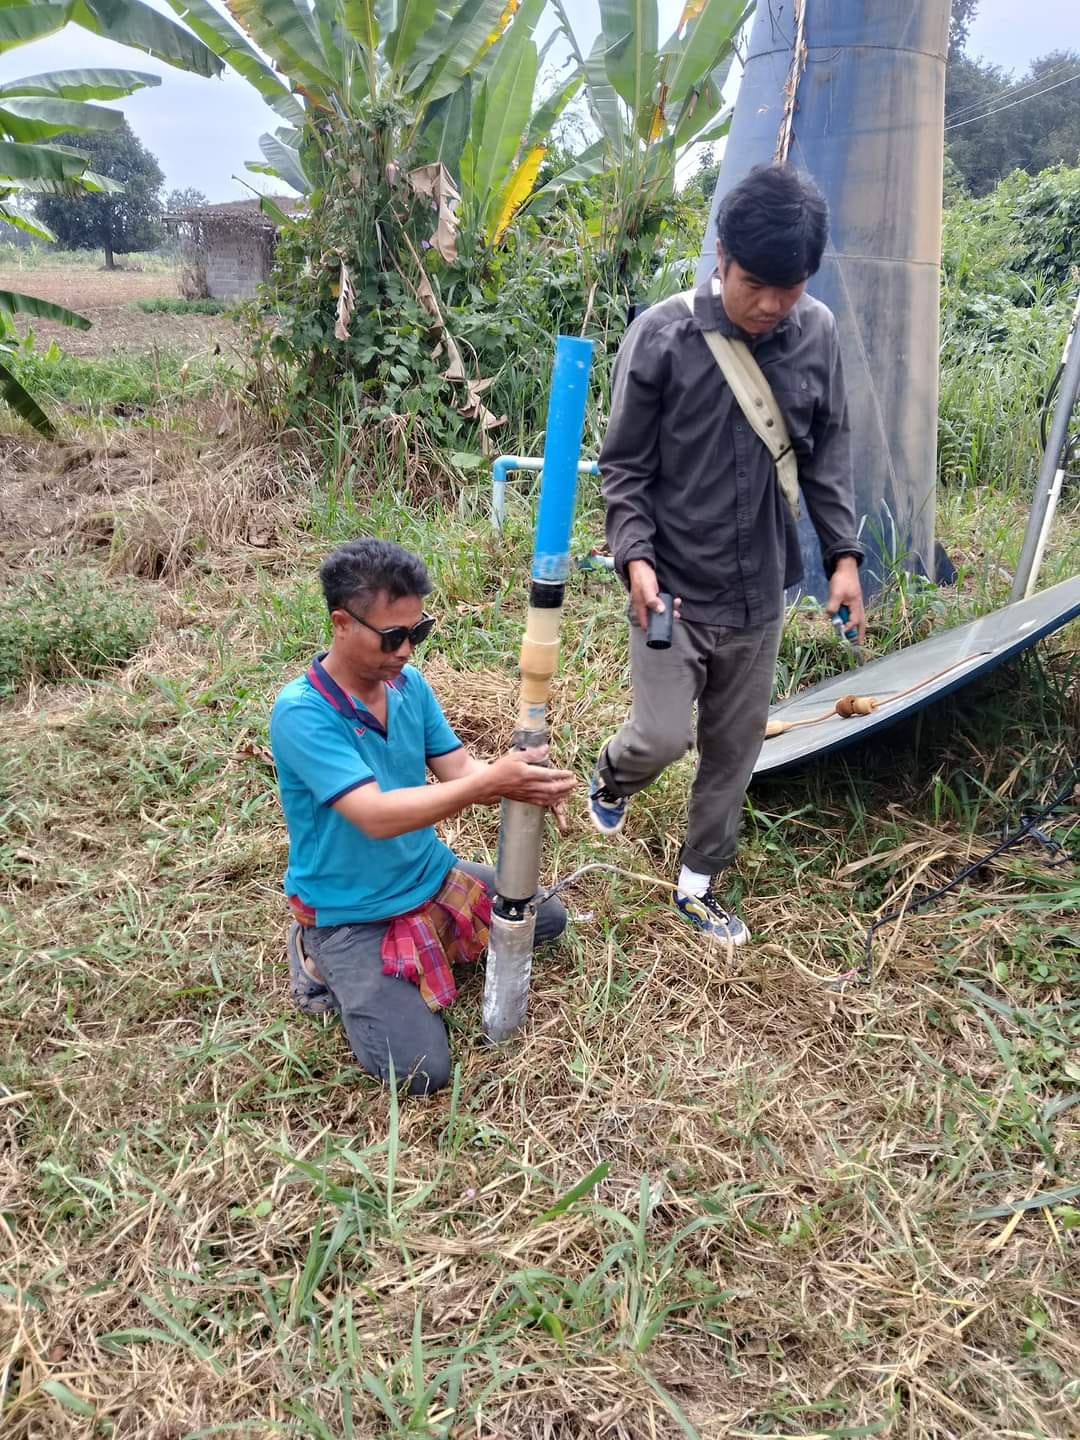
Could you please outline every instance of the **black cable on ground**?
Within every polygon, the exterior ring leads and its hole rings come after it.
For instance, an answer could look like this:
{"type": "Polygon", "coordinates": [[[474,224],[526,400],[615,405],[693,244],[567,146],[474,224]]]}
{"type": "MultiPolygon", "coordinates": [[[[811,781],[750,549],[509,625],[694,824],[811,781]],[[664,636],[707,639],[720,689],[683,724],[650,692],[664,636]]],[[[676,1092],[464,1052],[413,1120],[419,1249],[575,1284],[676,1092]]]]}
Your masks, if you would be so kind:
{"type": "Polygon", "coordinates": [[[969,864],[945,884],[910,902],[880,917],[869,926],[866,932],[864,948],[863,977],[866,984],[872,980],[872,951],[874,935],[881,928],[940,899],[1001,854],[1029,836],[1037,838],[1041,844],[1060,851],[1062,857],[1052,863],[1056,865],[1076,858],[1038,830],[1039,823],[1050,815],[1070,797],[1080,773],[1080,769],[1074,768],[1066,782],[1046,806],[1025,818],[1015,831],[1007,835],[986,854],[969,864]]]}

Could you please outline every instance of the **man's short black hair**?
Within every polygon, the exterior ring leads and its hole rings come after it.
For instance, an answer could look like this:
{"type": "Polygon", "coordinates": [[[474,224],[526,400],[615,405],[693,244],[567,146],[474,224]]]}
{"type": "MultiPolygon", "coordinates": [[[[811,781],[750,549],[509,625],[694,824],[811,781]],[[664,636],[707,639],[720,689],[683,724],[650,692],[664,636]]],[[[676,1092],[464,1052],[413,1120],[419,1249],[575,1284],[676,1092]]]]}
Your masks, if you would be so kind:
{"type": "Polygon", "coordinates": [[[362,537],[343,544],[326,557],[320,569],[320,579],[329,611],[347,607],[362,616],[380,594],[384,592],[390,602],[412,596],[424,597],[433,589],[422,559],[395,543],[370,537],[362,537]]]}
{"type": "Polygon", "coordinates": [[[733,260],[756,277],[774,286],[794,286],[817,272],[828,237],[828,204],[815,184],[787,164],[759,164],[723,198],[717,217],[717,238],[725,262],[733,260]]]}

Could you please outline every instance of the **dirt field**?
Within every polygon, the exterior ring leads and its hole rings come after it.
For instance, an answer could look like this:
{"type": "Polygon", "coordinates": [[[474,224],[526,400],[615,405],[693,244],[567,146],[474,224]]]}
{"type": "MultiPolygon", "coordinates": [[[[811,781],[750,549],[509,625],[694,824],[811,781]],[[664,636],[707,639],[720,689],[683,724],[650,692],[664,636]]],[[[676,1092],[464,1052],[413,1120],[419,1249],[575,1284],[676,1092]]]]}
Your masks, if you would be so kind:
{"type": "Polygon", "coordinates": [[[68,353],[83,356],[103,355],[117,350],[144,351],[156,348],[196,351],[230,336],[234,327],[228,317],[197,314],[148,314],[130,307],[134,301],[159,297],[177,298],[177,288],[173,272],[108,271],[77,267],[33,270],[19,269],[0,270],[0,288],[27,293],[78,311],[93,322],[91,330],[77,330],[47,321],[34,321],[34,333],[42,347],[54,340],[68,353]]]}

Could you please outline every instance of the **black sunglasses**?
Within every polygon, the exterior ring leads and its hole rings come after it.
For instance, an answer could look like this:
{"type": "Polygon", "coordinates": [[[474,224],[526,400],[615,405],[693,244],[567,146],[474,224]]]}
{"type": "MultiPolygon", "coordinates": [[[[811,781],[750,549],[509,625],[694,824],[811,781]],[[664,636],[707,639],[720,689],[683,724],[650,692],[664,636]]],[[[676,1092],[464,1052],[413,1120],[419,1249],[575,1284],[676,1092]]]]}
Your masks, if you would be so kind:
{"type": "Polygon", "coordinates": [[[358,623],[379,636],[382,651],[386,653],[394,653],[408,640],[414,648],[429,637],[436,624],[436,618],[425,614],[417,624],[412,627],[398,626],[378,629],[350,610],[347,606],[343,606],[346,612],[358,623]]]}

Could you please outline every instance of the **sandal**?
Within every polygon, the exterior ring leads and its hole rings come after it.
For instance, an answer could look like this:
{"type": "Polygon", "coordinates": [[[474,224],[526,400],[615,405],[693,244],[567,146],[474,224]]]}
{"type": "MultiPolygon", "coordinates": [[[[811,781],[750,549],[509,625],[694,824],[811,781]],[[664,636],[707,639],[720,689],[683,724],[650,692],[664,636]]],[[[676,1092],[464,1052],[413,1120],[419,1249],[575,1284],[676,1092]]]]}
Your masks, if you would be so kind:
{"type": "Polygon", "coordinates": [[[289,925],[287,936],[287,951],[290,979],[290,994],[293,1002],[302,1013],[316,1017],[332,1013],[337,1010],[337,1004],[330,990],[323,982],[312,977],[307,966],[312,963],[305,955],[301,926],[295,922],[289,925]]]}

